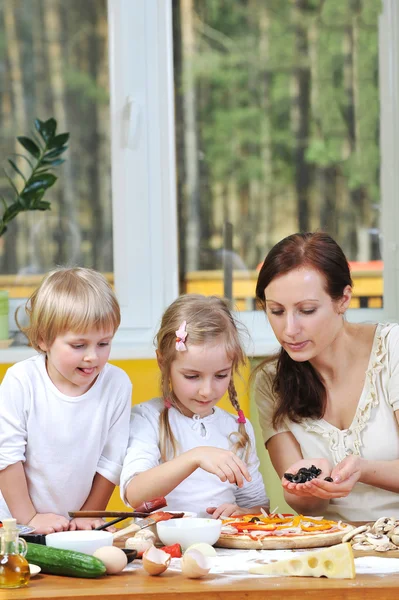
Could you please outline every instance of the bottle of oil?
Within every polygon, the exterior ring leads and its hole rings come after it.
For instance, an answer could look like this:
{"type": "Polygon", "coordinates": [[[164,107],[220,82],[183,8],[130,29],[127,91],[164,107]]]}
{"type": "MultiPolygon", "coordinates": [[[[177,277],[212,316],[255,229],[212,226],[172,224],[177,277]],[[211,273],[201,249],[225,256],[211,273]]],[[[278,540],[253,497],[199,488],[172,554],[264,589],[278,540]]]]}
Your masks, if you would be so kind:
{"type": "Polygon", "coordinates": [[[3,526],[0,530],[0,588],[16,588],[26,586],[30,578],[29,564],[25,557],[27,550],[27,546],[25,540],[19,538],[18,532],[16,524],[16,519],[8,518],[10,519],[3,519],[3,526]]]}

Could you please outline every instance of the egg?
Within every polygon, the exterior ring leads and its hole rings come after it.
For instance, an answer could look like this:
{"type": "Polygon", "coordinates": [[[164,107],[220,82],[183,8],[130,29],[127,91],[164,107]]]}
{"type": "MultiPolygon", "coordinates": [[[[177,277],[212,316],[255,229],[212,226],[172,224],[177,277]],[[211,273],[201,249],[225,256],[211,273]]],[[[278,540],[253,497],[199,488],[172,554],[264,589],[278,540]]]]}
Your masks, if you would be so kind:
{"type": "Polygon", "coordinates": [[[186,552],[191,550],[193,549],[197,550],[202,553],[205,557],[216,557],[217,555],[216,551],[213,546],[207,543],[201,542],[193,544],[187,548],[186,552]]]}
{"type": "Polygon", "coordinates": [[[106,571],[109,575],[118,573],[122,571],[127,564],[127,557],[125,553],[119,548],[115,546],[104,546],[96,550],[93,555],[94,556],[103,562],[106,568],[106,571]]]}
{"type": "Polygon", "coordinates": [[[144,552],[142,559],[143,564],[143,568],[151,575],[159,575],[165,571],[168,567],[170,563],[171,559],[170,555],[162,550],[157,549],[153,544],[149,549],[144,552]]]}
{"type": "Polygon", "coordinates": [[[203,555],[200,551],[195,549],[191,549],[186,551],[181,560],[181,565],[182,573],[189,578],[200,578],[208,574],[210,570],[211,566],[209,559],[203,555]]]}
{"type": "Polygon", "coordinates": [[[149,538],[145,539],[144,537],[138,537],[137,535],[127,539],[125,543],[125,547],[131,549],[135,549],[137,552],[137,557],[142,557],[144,552],[154,545],[153,538],[149,538]]]}

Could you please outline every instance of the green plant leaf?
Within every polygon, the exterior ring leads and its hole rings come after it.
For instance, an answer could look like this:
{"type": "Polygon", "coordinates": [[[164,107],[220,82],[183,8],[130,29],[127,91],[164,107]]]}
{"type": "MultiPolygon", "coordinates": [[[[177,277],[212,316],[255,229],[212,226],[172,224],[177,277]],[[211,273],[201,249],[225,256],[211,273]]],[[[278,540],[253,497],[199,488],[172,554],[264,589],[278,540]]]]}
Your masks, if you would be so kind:
{"type": "Polygon", "coordinates": [[[57,148],[63,146],[69,139],[69,133],[63,133],[65,134],[60,134],[54,137],[52,141],[48,144],[48,149],[57,148]]]}
{"type": "Polygon", "coordinates": [[[50,159],[55,158],[59,156],[65,152],[68,148],[67,146],[65,146],[58,148],[52,150],[52,151],[44,153],[44,159],[50,159]]]}
{"type": "Polygon", "coordinates": [[[12,166],[12,167],[20,176],[26,183],[26,178],[23,173],[22,173],[18,167],[15,162],[10,159],[8,159],[9,164],[12,166]]]}
{"type": "Polygon", "coordinates": [[[21,210],[17,203],[13,203],[13,204],[9,206],[3,215],[3,222],[6,223],[10,221],[17,216],[17,214],[22,211],[21,210]]]}
{"type": "Polygon", "coordinates": [[[32,170],[34,169],[34,167],[32,163],[25,155],[17,153],[15,153],[11,156],[14,156],[22,158],[27,161],[27,162],[32,170]]]}
{"type": "Polygon", "coordinates": [[[4,168],[3,170],[5,175],[17,196],[19,195],[19,192],[14,183],[5,170],[4,168]]]}
{"type": "Polygon", "coordinates": [[[17,197],[16,203],[20,205],[21,207],[20,211],[21,210],[25,210],[28,208],[29,204],[29,200],[22,196],[23,195],[17,197]]]}
{"type": "Polygon", "coordinates": [[[43,159],[41,162],[44,164],[49,165],[52,167],[58,166],[64,163],[66,161],[63,159],[43,159]]]}
{"type": "Polygon", "coordinates": [[[48,143],[52,141],[54,137],[57,125],[56,119],[51,118],[44,122],[43,122],[38,119],[35,120],[35,126],[37,130],[45,142],[48,143]]]}
{"type": "Polygon", "coordinates": [[[32,191],[34,191],[42,188],[46,189],[50,187],[54,184],[57,179],[58,178],[54,175],[50,173],[48,174],[42,174],[36,177],[36,176],[29,181],[27,185],[24,189],[21,195],[25,195],[32,191]]]}
{"type": "Polygon", "coordinates": [[[50,210],[50,203],[46,201],[40,201],[36,203],[35,204],[34,208],[38,210],[44,211],[45,210],[50,210]]]}
{"type": "Polygon", "coordinates": [[[45,146],[45,144],[43,144],[43,140],[38,136],[34,130],[31,130],[31,138],[39,148],[41,152],[42,152],[45,146]]]}
{"type": "Polygon", "coordinates": [[[32,155],[36,158],[40,158],[40,150],[38,146],[36,145],[34,141],[27,137],[21,136],[20,136],[16,138],[22,146],[32,155]]]}

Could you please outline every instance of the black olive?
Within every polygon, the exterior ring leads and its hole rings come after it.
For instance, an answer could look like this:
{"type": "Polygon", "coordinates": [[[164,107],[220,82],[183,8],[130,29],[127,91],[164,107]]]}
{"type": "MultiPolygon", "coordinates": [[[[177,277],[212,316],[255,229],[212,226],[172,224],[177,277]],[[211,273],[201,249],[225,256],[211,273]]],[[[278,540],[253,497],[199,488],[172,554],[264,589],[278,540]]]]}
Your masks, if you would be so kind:
{"type": "Polygon", "coordinates": [[[304,467],[300,468],[296,474],[289,473],[285,473],[284,476],[288,481],[295,483],[304,483],[318,477],[322,471],[314,465],[310,465],[312,466],[308,468],[304,467]]]}

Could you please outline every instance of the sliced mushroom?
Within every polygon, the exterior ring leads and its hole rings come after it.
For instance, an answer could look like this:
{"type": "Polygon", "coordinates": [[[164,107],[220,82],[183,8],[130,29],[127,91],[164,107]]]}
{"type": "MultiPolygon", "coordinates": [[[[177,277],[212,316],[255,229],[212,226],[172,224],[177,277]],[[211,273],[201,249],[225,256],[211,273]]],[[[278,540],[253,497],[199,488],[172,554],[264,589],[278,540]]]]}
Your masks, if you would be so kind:
{"type": "Polygon", "coordinates": [[[389,545],[390,541],[387,535],[378,534],[374,534],[370,532],[366,532],[365,535],[366,540],[376,548],[379,546],[384,546],[389,545]]]}
{"type": "Polygon", "coordinates": [[[356,536],[370,530],[369,526],[363,525],[353,529],[347,533],[343,536],[342,541],[343,543],[348,542],[354,538],[356,536]]]}
{"type": "Polygon", "coordinates": [[[372,527],[372,531],[375,533],[386,533],[392,530],[397,524],[397,522],[395,518],[391,517],[382,517],[378,519],[377,520],[372,527]]]}
{"type": "Polygon", "coordinates": [[[389,550],[393,550],[397,548],[393,543],[389,542],[388,543],[382,544],[380,544],[374,547],[374,550],[378,552],[384,552],[389,550]]]}
{"type": "Polygon", "coordinates": [[[353,544],[352,547],[354,550],[371,551],[375,548],[374,547],[373,544],[372,544],[366,540],[364,540],[364,541],[353,544]]]}

